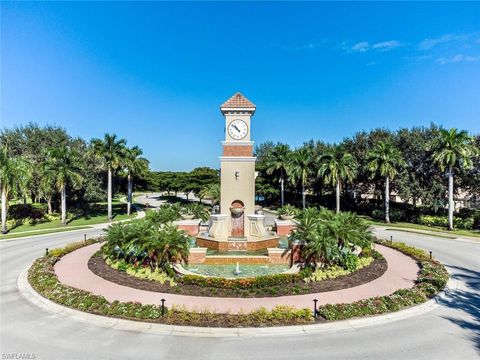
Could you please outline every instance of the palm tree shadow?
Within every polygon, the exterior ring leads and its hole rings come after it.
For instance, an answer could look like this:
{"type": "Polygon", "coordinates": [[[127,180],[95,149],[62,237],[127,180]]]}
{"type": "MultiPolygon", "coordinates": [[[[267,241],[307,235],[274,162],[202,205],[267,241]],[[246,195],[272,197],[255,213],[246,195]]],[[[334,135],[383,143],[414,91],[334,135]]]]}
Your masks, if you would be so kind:
{"type": "Polygon", "coordinates": [[[453,309],[457,309],[462,311],[472,319],[468,319],[451,316],[444,316],[442,317],[462,328],[471,331],[472,333],[469,337],[479,351],[480,349],[480,272],[457,266],[451,266],[447,265],[450,269],[454,269],[455,273],[452,278],[465,283],[467,288],[466,290],[460,290],[446,291],[446,296],[438,300],[438,303],[453,309]]]}

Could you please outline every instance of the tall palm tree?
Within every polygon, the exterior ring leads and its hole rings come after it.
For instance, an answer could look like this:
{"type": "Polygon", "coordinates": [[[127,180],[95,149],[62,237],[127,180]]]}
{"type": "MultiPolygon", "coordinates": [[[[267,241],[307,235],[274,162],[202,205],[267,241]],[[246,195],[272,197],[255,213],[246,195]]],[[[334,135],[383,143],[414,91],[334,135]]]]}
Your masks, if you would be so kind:
{"type": "Polygon", "coordinates": [[[474,145],[473,139],[468,134],[465,130],[459,131],[454,128],[449,130],[443,129],[440,130],[440,135],[435,145],[435,151],[433,155],[434,162],[438,164],[443,172],[447,168],[448,178],[448,212],[449,230],[453,230],[453,212],[454,208],[453,195],[453,183],[454,169],[455,167],[467,169],[472,167],[472,160],[473,156],[478,155],[478,150],[474,145]]]}
{"type": "Polygon", "coordinates": [[[400,167],[403,166],[404,162],[398,149],[394,147],[392,143],[388,142],[379,141],[373,148],[368,151],[366,168],[371,174],[372,179],[378,174],[385,178],[385,193],[384,197],[385,205],[385,222],[390,224],[389,209],[390,181],[394,179],[398,172],[400,167]]]}
{"type": "Polygon", "coordinates": [[[127,173],[127,214],[130,215],[131,211],[132,204],[133,182],[133,177],[138,174],[145,173],[148,169],[149,161],[145,158],[140,156],[144,153],[138,146],[133,146],[135,147],[125,149],[125,154],[124,163],[125,169],[127,173]]]}
{"type": "Polygon", "coordinates": [[[306,188],[309,176],[312,170],[311,169],[313,161],[312,155],[310,151],[306,148],[301,148],[294,151],[292,155],[287,168],[288,170],[288,175],[291,179],[292,183],[296,184],[299,182],[301,183],[302,193],[302,205],[305,210],[306,206],[306,188]]]}
{"type": "Polygon", "coordinates": [[[284,206],[284,184],[288,166],[289,162],[289,156],[291,153],[289,146],[285,144],[277,144],[267,160],[266,165],[266,172],[270,175],[275,172],[278,172],[279,176],[280,187],[281,193],[281,205],[284,206]]]}
{"type": "Polygon", "coordinates": [[[2,232],[4,235],[7,231],[7,223],[8,203],[11,197],[26,192],[26,184],[28,184],[30,176],[29,163],[21,157],[12,157],[9,155],[7,147],[3,146],[0,150],[0,174],[1,204],[1,212],[2,232]]]}
{"type": "Polygon", "coordinates": [[[118,139],[117,135],[105,134],[103,140],[96,138],[92,140],[93,150],[96,156],[102,159],[108,173],[108,186],[107,190],[108,204],[108,220],[112,221],[112,172],[119,168],[121,165],[125,155],[126,139],[118,139]]]}
{"type": "Polygon", "coordinates": [[[50,181],[55,184],[61,195],[61,219],[62,225],[66,225],[66,197],[67,199],[66,191],[67,185],[74,187],[76,187],[81,183],[82,179],[80,172],[80,155],[68,145],[59,145],[61,146],[50,148],[47,153],[47,160],[44,165],[44,176],[50,181]]]}
{"type": "Polygon", "coordinates": [[[320,156],[320,165],[317,176],[322,176],[326,183],[336,187],[336,212],[340,213],[340,196],[341,184],[343,181],[348,182],[352,182],[356,175],[357,171],[357,163],[354,157],[348,152],[337,146],[335,146],[324,154],[320,156]]]}

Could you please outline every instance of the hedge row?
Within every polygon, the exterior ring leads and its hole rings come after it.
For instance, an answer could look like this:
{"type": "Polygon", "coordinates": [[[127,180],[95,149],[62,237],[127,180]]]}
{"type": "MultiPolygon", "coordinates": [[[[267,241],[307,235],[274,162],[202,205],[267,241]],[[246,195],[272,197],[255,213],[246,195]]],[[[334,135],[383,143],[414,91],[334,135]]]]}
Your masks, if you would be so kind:
{"type": "Polygon", "coordinates": [[[342,320],[357,317],[376,315],[399,310],[406,307],[422,303],[434,296],[446,286],[449,277],[445,267],[440,263],[430,258],[428,254],[422,250],[407,245],[403,243],[392,243],[384,241],[379,241],[380,244],[393,248],[417,260],[421,268],[417,281],[413,288],[396,290],[392,295],[371,298],[347,304],[330,304],[319,307],[318,314],[327,320],[342,320]]]}
{"type": "Polygon", "coordinates": [[[206,277],[194,275],[187,275],[183,276],[179,279],[179,283],[186,285],[195,285],[203,287],[208,287],[228,289],[234,289],[232,290],[263,288],[273,286],[295,283],[302,280],[302,275],[298,274],[280,274],[264,275],[252,278],[242,278],[232,279],[217,277],[206,277]]]}

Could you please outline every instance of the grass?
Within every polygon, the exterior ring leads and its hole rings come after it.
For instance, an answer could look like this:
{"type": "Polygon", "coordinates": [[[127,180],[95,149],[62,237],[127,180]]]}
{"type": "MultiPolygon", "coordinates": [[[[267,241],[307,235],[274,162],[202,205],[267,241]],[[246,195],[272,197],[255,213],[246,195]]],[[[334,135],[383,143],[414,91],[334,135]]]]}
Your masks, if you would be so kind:
{"type": "Polygon", "coordinates": [[[34,231],[26,233],[25,232],[21,233],[15,233],[3,235],[0,235],[0,241],[2,240],[32,236],[48,234],[66,231],[69,231],[85,229],[91,228],[88,226],[79,226],[77,227],[65,228],[49,229],[34,231]]]}
{"type": "MultiPolygon", "coordinates": [[[[29,236],[49,233],[87,228],[91,225],[109,222],[107,221],[107,203],[100,202],[98,203],[91,204],[84,214],[78,215],[67,220],[67,225],[62,225],[61,220],[57,220],[35,224],[23,224],[15,227],[9,230],[8,234],[4,235],[0,235],[0,239],[4,239],[29,236]]],[[[114,221],[119,221],[129,219],[136,217],[136,211],[129,215],[126,214],[126,204],[114,199],[112,204],[113,218],[114,221]]]]}
{"type": "Polygon", "coordinates": [[[452,230],[448,230],[444,228],[408,223],[400,222],[387,224],[384,222],[372,220],[366,220],[373,225],[388,226],[386,227],[393,228],[410,229],[436,232],[445,234],[445,237],[452,238],[456,238],[452,235],[466,236],[480,238],[480,230],[462,230],[458,229],[452,230]]]}

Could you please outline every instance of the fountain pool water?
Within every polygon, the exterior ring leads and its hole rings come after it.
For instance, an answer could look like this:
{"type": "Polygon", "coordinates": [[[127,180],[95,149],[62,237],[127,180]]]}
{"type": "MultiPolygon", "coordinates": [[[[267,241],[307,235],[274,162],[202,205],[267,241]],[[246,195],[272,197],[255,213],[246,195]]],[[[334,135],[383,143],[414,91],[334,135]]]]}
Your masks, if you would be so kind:
{"type": "Polygon", "coordinates": [[[289,270],[289,266],[285,264],[252,265],[248,264],[242,264],[239,269],[240,273],[236,274],[237,266],[236,264],[220,265],[194,264],[196,265],[184,265],[183,267],[190,272],[207,276],[231,278],[244,278],[281,273],[289,270]]]}

